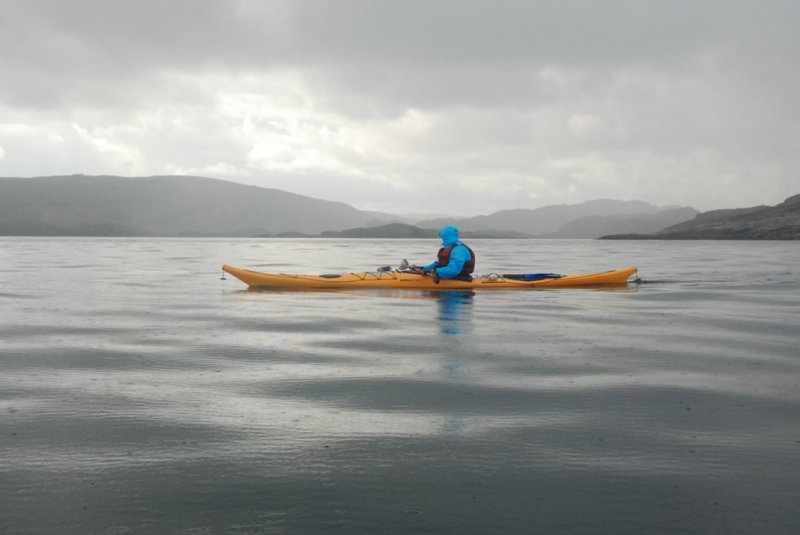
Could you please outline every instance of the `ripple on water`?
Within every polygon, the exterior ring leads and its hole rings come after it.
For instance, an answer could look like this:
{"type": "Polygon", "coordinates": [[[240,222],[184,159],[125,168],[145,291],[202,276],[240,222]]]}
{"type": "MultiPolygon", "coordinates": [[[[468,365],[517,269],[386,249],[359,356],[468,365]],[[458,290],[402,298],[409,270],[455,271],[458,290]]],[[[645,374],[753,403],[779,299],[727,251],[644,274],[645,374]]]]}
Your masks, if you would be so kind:
{"type": "MultiPolygon", "coordinates": [[[[0,417],[0,456],[8,461],[0,481],[0,532],[21,533],[173,532],[374,533],[800,533],[796,503],[800,445],[797,421],[800,387],[797,350],[800,250],[783,244],[645,243],[544,240],[478,242],[486,269],[552,265],[551,271],[588,271],[602,264],[641,265],[642,283],[622,292],[571,290],[479,293],[454,300],[435,292],[253,292],[231,278],[221,282],[217,269],[223,262],[268,271],[355,271],[376,266],[373,243],[343,240],[0,240],[0,417]]],[[[402,256],[430,254],[430,241],[398,241],[402,256]]]]}

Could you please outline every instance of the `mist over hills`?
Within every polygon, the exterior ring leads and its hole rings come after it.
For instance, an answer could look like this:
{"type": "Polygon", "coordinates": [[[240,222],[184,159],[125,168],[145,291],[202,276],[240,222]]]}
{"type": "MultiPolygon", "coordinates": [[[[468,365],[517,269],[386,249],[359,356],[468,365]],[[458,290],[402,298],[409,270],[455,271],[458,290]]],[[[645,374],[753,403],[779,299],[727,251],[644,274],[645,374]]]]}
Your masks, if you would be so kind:
{"type": "MultiPolygon", "coordinates": [[[[531,235],[543,236],[557,232],[566,224],[581,218],[629,215],[644,215],[653,214],[678,207],[672,206],[660,207],[641,201],[625,201],[601,199],[573,205],[560,204],[547,206],[535,209],[517,209],[503,210],[492,214],[466,218],[442,218],[417,222],[417,226],[436,228],[451,224],[462,230],[482,230],[486,229],[515,231],[531,235]]],[[[558,236],[562,237],[583,237],[581,236],[558,236]]]]}
{"type": "Polygon", "coordinates": [[[362,211],[343,203],[320,200],[275,189],[262,188],[202,177],[180,176],[125,177],[72,175],[34,178],[0,178],[0,234],[33,235],[111,235],[134,236],[245,236],[291,232],[315,234],[325,230],[340,229],[381,223],[395,218],[386,214],[362,211]]]}
{"type": "Polygon", "coordinates": [[[653,213],[618,214],[602,216],[598,215],[584,217],[568,222],[555,232],[537,235],[541,238],[575,238],[594,239],[612,233],[655,233],[666,227],[689,220],[699,213],[695,208],[684,207],[668,209],[653,213]]]}
{"type": "MultiPolygon", "coordinates": [[[[338,238],[366,238],[389,239],[437,239],[439,229],[425,228],[403,223],[389,223],[375,227],[346,229],[342,231],[327,231],[321,233],[321,237],[338,238]]],[[[481,230],[483,231],[467,231],[459,232],[460,238],[471,239],[493,239],[502,238],[509,239],[531,238],[532,236],[512,231],[481,230]]]]}
{"type": "Polygon", "coordinates": [[[465,237],[508,238],[537,237],[568,238],[595,238],[605,234],[657,232],[663,228],[692,218],[698,211],[685,207],[660,207],[640,201],[595,200],[574,205],[556,205],[533,209],[515,209],[469,218],[442,218],[426,220],[410,225],[407,217],[357,209],[344,203],[321,200],[276,189],[256,187],[205,177],[180,176],[127,177],[71,175],[33,178],[0,178],[0,235],[87,236],[265,236],[292,237],[304,236],[386,238],[435,236],[435,231],[447,224],[457,224],[465,237]]]}

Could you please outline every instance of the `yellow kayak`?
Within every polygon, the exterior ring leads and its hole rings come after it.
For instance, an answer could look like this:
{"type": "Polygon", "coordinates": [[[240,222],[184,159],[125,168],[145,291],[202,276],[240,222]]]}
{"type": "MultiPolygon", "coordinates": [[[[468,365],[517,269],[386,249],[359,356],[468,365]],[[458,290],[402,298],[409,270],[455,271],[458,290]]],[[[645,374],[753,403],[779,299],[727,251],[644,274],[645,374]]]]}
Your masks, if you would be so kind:
{"type": "Polygon", "coordinates": [[[637,272],[637,268],[633,267],[624,269],[575,275],[540,274],[536,275],[508,275],[492,273],[475,276],[472,281],[458,280],[436,280],[430,276],[407,271],[370,272],[326,275],[264,273],[223,265],[222,270],[239,279],[251,287],[285,289],[378,288],[422,290],[459,290],[569,287],[623,285],[627,284],[629,278],[637,272]]]}

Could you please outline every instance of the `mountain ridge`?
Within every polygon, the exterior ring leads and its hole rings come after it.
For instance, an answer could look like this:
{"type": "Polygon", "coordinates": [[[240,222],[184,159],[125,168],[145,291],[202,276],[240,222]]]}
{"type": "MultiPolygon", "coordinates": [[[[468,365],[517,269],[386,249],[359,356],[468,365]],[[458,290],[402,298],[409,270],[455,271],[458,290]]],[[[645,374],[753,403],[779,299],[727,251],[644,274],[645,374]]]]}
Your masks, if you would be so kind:
{"type": "Polygon", "coordinates": [[[85,230],[104,226],[120,235],[165,236],[245,236],[263,233],[297,232],[310,233],[378,223],[392,219],[391,215],[361,211],[344,203],[321,200],[276,189],[245,185],[206,177],[171,176],[130,177],[72,175],[64,176],[26,178],[0,178],[0,235],[28,229],[27,235],[68,235],[71,231],[83,236],[85,230]]]}
{"type": "MultiPolygon", "coordinates": [[[[277,189],[246,185],[208,177],[168,175],[141,177],[123,177],[108,175],[64,175],[59,176],[24,178],[0,177],[0,235],[81,236],[148,236],[235,237],[267,236],[282,237],[302,236],[343,237],[361,235],[373,237],[411,236],[418,232],[405,228],[378,228],[392,223],[409,224],[405,216],[360,210],[345,203],[318,199],[277,189]]],[[[607,231],[611,233],[653,231],[691,217],[697,211],[689,207],[657,206],[641,201],[600,199],[573,205],[563,204],[530,209],[510,209],[471,218],[441,218],[414,223],[424,236],[448,223],[458,224],[463,236],[509,238],[533,237],[594,238],[607,231]]]]}
{"type": "MultiPolygon", "coordinates": [[[[422,228],[414,225],[401,223],[389,223],[374,227],[362,227],[337,231],[326,231],[321,233],[319,237],[330,238],[359,238],[382,239],[437,239],[439,229],[427,228],[422,228]]],[[[460,237],[466,239],[518,239],[533,238],[535,237],[512,231],[499,231],[487,230],[485,231],[467,231],[459,232],[460,237]]]]}
{"type": "Polygon", "coordinates": [[[800,239],[800,194],[790,197],[775,206],[758,206],[746,208],[714,210],[697,214],[693,219],[667,227],[654,234],[614,234],[605,236],[601,239],[662,239],[671,240],[710,239],[791,240],[800,239]]]}
{"type": "Polygon", "coordinates": [[[419,221],[416,225],[437,228],[449,224],[455,225],[462,230],[506,230],[544,237],[548,234],[558,232],[565,224],[580,218],[592,216],[605,216],[631,214],[652,214],[675,208],[675,206],[660,207],[639,200],[623,201],[608,199],[599,199],[576,204],[566,204],[550,205],[533,209],[522,208],[502,210],[491,214],[466,218],[449,218],[419,221]]]}

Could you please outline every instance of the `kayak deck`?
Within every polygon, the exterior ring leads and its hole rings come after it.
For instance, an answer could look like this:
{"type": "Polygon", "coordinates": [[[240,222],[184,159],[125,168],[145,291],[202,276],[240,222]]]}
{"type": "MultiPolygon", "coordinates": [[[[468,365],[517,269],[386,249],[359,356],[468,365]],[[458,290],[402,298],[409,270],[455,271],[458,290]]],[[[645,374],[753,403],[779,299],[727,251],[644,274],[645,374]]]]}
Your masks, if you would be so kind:
{"type": "Polygon", "coordinates": [[[638,271],[636,267],[601,272],[543,278],[536,280],[520,280],[493,273],[475,276],[472,281],[456,280],[434,280],[431,276],[405,271],[371,272],[325,275],[264,273],[223,265],[222,269],[251,287],[262,288],[302,289],[339,288],[381,288],[423,290],[456,290],[567,287],[625,285],[630,277],[638,271]]]}

